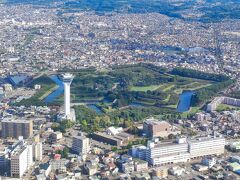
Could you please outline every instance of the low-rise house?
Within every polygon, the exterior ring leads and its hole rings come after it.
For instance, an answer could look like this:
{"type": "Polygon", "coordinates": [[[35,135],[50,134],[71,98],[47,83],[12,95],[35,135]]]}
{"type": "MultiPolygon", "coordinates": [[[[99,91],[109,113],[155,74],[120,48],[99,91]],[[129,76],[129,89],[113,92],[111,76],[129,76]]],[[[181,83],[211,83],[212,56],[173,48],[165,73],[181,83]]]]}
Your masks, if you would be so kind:
{"type": "Polygon", "coordinates": [[[162,178],[167,178],[168,174],[168,168],[163,166],[162,167],[154,168],[153,171],[153,176],[157,176],[156,177],[161,179],[162,178]]]}
{"type": "Polygon", "coordinates": [[[230,159],[231,162],[236,162],[240,164],[240,157],[238,156],[231,156],[230,159]]]}
{"type": "Polygon", "coordinates": [[[130,173],[134,172],[134,164],[132,160],[131,162],[127,162],[123,164],[122,165],[122,171],[125,173],[130,173]]]}
{"type": "Polygon", "coordinates": [[[149,173],[145,173],[147,172],[143,173],[139,173],[135,174],[134,179],[137,180],[150,180],[151,179],[151,175],[150,177],[149,173]]]}
{"type": "Polygon", "coordinates": [[[148,162],[138,159],[134,159],[134,170],[138,172],[141,172],[149,170],[148,169],[148,162]]]}
{"type": "Polygon", "coordinates": [[[46,180],[48,178],[43,174],[40,174],[36,175],[36,180],[46,180]]]}
{"type": "Polygon", "coordinates": [[[212,157],[208,158],[210,157],[206,157],[202,159],[202,164],[208,167],[208,168],[212,168],[216,163],[216,159],[212,157]]]}
{"type": "Polygon", "coordinates": [[[239,170],[240,170],[240,164],[236,162],[232,162],[234,163],[230,163],[228,166],[229,170],[234,171],[232,172],[239,170]]]}
{"type": "Polygon", "coordinates": [[[168,170],[170,172],[168,173],[174,176],[181,176],[185,171],[185,169],[180,167],[181,166],[175,166],[173,167],[168,170]]]}
{"type": "Polygon", "coordinates": [[[67,167],[69,163],[69,160],[65,159],[52,159],[50,162],[51,167],[53,171],[58,171],[59,173],[63,173],[67,171],[67,167]]]}
{"type": "Polygon", "coordinates": [[[207,171],[208,170],[208,166],[204,166],[200,164],[196,164],[192,167],[197,171],[202,172],[203,171],[207,171]]]}
{"type": "Polygon", "coordinates": [[[94,175],[98,172],[97,167],[97,165],[96,164],[92,164],[92,163],[88,161],[88,163],[87,161],[84,167],[85,170],[89,176],[93,176],[94,175]]]}
{"type": "Polygon", "coordinates": [[[45,177],[48,177],[51,172],[52,168],[50,164],[48,163],[43,163],[45,164],[40,164],[39,166],[39,170],[40,174],[44,174],[45,177]]]}
{"type": "Polygon", "coordinates": [[[216,164],[212,166],[211,170],[215,172],[222,170],[222,166],[220,164],[216,164]]]}

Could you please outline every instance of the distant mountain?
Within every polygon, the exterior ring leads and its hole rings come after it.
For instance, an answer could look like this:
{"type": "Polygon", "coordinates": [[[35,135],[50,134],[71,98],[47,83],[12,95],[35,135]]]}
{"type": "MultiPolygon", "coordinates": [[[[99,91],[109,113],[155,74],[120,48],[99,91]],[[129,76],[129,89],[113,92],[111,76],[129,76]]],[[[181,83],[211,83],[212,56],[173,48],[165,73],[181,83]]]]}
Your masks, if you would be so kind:
{"type": "Polygon", "coordinates": [[[99,14],[112,13],[112,12],[125,13],[144,13],[155,12],[167,15],[167,16],[190,20],[206,22],[213,22],[220,21],[224,19],[240,19],[240,0],[5,0],[5,4],[11,5],[12,4],[29,4],[48,7],[50,8],[55,7],[59,8],[60,12],[65,13],[65,12],[86,11],[93,11],[99,14]]]}

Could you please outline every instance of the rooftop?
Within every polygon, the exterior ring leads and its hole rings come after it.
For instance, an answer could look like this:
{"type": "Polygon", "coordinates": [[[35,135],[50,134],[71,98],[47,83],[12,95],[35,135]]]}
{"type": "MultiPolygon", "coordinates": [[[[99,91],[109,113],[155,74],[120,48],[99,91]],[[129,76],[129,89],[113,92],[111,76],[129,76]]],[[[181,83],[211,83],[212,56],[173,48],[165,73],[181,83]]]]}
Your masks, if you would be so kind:
{"type": "Polygon", "coordinates": [[[3,119],[2,122],[7,122],[20,123],[30,123],[31,121],[31,120],[17,119],[3,119]]]}
{"type": "Polygon", "coordinates": [[[150,118],[152,119],[148,119],[143,122],[147,124],[158,125],[170,125],[168,122],[164,121],[160,121],[156,119],[150,118]]]}

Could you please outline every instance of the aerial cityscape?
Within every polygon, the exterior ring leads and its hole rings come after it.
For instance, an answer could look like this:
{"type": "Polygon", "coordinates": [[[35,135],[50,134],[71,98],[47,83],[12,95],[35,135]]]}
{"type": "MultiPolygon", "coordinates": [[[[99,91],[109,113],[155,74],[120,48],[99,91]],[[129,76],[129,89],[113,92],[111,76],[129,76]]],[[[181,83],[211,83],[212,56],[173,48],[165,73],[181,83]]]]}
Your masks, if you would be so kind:
{"type": "Polygon", "coordinates": [[[27,180],[73,180],[77,179],[104,180],[161,180],[240,180],[240,24],[240,0],[234,0],[70,0],[0,0],[0,180],[16,179],[27,180]]]}

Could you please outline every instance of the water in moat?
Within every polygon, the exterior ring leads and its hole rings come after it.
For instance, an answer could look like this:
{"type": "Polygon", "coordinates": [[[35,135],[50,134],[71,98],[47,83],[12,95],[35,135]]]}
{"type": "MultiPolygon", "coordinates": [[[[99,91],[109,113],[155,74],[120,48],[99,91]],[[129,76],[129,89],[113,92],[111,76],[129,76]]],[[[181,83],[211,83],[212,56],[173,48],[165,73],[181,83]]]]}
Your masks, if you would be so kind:
{"type": "Polygon", "coordinates": [[[184,91],[183,93],[179,95],[179,102],[177,107],[177,111],[180,112],[185,112],[189,110],[190,108],[192,95],[195,93],[192,91],[184,91]]]}

